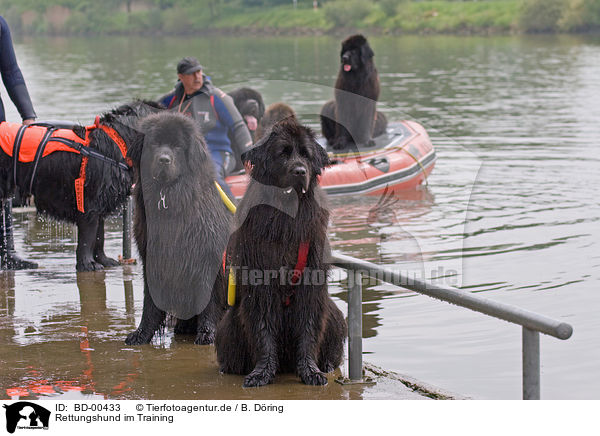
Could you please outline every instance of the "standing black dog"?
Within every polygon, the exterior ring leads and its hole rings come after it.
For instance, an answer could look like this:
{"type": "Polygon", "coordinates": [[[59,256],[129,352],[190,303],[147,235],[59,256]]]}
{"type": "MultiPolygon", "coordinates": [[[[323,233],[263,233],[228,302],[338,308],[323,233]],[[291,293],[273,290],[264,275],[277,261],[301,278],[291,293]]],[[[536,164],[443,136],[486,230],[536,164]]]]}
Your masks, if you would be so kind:
{"type": "Polygon", "coordinates": [[[163,327],[167,312],[180,320],[175,328],[176,333],[194,333],[198,344],[211,344],[214,340],[215,328],[225,309],[225,287],[223,267],[223,257],[229,236],[232,213],[227,210],[216,188],[214,168],[204,140],[194,121],[178,113],[163,112],[146,117],[138,126],[144,134],[144,140],[128,150],[137,175],[134,191],[135,206],[134,225],[135,238],[143,264],[144,280],[144,299],[142,319],[137,329],[128,335],[126,342],[129,346],[149,343],[156,331],[163,327]]]}
{"type": "Polygon", "coordinates": [[[323,192],[318,186],[317,177],[329,162],[327,154],[316,142],[312,132],[291,117],[273,126],[270,134],[244,156],[253,166],[251,173],[252,179],[236,214],[237,229],[233,234],[228,247],[228,255],[232,266],[237,272],[236,304],[228,310],[218,327],[215,343],[221,371],[236,374],[248,374],[243,383],[247,388],[272,383],[277,372],[296,372],[304,383],[311,385],[323,385],[327,383],[326,373],[338,367],[342,360],[346,326],[343,316],[327,292],[328,252],[327,229],[329,214],[323,192]]]}
{"type": "Polygon", "coordinates": [[[261,95],[258,91],[246,87],[242,87],[230,92],[229,94],[232,98],[236,107],[242,116],[251,134],[254,141],[260,139],[254,135],[261,119],[265,112],[265,105],[261,95]]]}
{"type": "Polygon", "coordinates": [[[342,42],[340,58],[341,64],[335,86],[334,100],[327,102],[323,107],[320,115],[322,132],[330,145],[337,150],[345,149],[355,144],[368,146],[373,144],[372,138],[385,132],[387,125],[387,119],[383,113],[376,111],[376,104],[380,91],[380,84],[378,74],[373,61],[374,53],[365,37],[361,35],[352,35],[342,42]]]}
{"type": "MultiPolygon", "coordinates": [[[[130,193],[132,181],[132,171],[128,169],[121,147],[125,148],[139,140],[140,133],[133,127],[139,118],[159,110],[155,103],[137,101],[118,108],[101,116],[97,124],[88,128],[88,139],[85,149],[97,155],[87,158],[87,163],[82,171],[82,154],[67,151],[73,148],[66,146],[62,149],[42,156],[42,152],[48,152],[63,140],[84,144],[86,136],[86,127],[76,126],[51,132],[45,149],[37,148],[40,155],[39,161],[17,162],[7,152],[15,143],[11,123],[1,123],[1,140],[12,142],[8,144],[3,143],[0,152],[0,198],[10,198],[16,189],[23,199],[33,194],[38,212],[59,220],[75,223],[78,229],[78,243],[76,251],[76,271],[90,271],[118,265],[117,261],[106,256],[104,252],[104,219],[119,208],[130,193]],[[83,195],[77,196],[76,179],[80,179],[83,195]]],[[[27,138],[45,134],[50,131],[41,126],[29,126],[22,134],[24,139],[21,143],[20,158],[29,153],[25,149],[27,138]]],[[[36,154],[35,148],[29,154],[36,154]]],[[[39,146],[39,141],[31,145],[39,146]]]]}

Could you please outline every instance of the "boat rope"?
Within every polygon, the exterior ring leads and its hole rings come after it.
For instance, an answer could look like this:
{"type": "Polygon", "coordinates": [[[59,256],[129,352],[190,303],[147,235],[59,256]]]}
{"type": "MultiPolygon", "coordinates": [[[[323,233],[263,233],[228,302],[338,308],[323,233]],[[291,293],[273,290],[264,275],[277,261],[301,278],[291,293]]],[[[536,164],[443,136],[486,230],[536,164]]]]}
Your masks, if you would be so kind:
{"type": "Polygon", "coordinates": [[[425,167],[423,165],[419,159],[406,149],[406,145],[402,147],[399,149],[405,152],[418,164],[421,169],[424,176],[425,185],[428,186],[428,179],[425,167]]]}

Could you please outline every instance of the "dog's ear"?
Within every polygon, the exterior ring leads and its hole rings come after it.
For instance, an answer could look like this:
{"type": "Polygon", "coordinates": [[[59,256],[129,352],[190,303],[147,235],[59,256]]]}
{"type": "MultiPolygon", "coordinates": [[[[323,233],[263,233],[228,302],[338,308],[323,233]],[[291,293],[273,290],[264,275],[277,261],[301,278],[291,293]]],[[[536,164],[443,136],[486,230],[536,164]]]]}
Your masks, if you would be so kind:
{"type": "Polygon", "coordinates": [[[331,164],[329,156],[324,147],[323,147],[313,138],[311,141],[314,149],[315,157],[315,163],[316,165],[315,174],[320,175],[322,171],[320,171],[331,164]]]}
{"type": "Polygon", "coordinates": [[[371,49],[369,45],[365,40],[365,44],[361,46],[361,59],[364,64],[365,64],[369,61],[374,57],[374,53],[372,49],[371,49]]]}
{"type": "Polygon", "coordinates": [[[212,161],[208,151],[208,147],[204,138],[197,128],[186,131],[182,129],[185,133],[184,137],[187,144],[179,144],[186,150],[187,164],[192,171],[202,168],[206,163],[212,161]]]}
{"type": "Polygon", "coordinates": [[[272,139],[274,135],[272,131],[266,134],[255,144],[253,148],[241,154],[241,159],[244,163],[248,162],[253,165],[259,164],[265,161],[267,157],[266,149],[267,145],[272,139]]]}
{"type": "Polygon", "coordinates": [[[137,121],[136,128],[131,130],[135,132],[133,140],[129,142],[127,151],[127,155],[132,161],[135,167],[139,168],[141,158],[142,154],[145,137],[145,133],[147,133],[152,126],[152,122],[149,122],[143,118],[137,121]]]}
{"type": "Polygon", "coordinates": [[[132,162],[135,167],[139,167],[140,162],[141,158],[144,140],[145,135],[139,132],[134,139],[129,142],[127,150],[127,157],[131,159],[132,162]]]}

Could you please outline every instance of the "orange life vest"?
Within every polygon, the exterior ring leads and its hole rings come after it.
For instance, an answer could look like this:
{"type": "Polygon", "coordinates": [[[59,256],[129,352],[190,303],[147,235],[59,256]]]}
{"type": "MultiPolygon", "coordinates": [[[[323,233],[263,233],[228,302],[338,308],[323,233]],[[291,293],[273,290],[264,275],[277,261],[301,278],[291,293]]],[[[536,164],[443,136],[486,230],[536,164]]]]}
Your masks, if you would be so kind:
{"type": "MultiPolygon", "coordinates": [[[[15,162],[31,163],[35,161],[30,183],[33,184],[33,180],[39,159],[57,151],[63,151],[81,154],[81,147],[87,148],[90,142],[89,135],[92,130],[99,128],[104,131],[119,148],[129,167],[131,167],[131,161],[126,157],[127,149],[125,142],[113,128],[99,123],[99,117],[96,117],[95,124],[85,127],[85,139],[80,138],[72,129],[55,129],[50,132],[48,127],[31,125],[22,130],[22,137],[18,146],[18,156],[13,156],[13,151],[19,131],[23,128],[23,124],[7,122],[0,122],[0,146],[7,155],[13,157],[15,162]],[[50,133],[40,157],[38,151],[48,133],[50,133]]],[[[84,214],[84,188],[88,156],[98,157],[112,162],[113,160],[93,151],[83,152],[79,178],[74,180],[77,208],[80,212],[84,214]]]]}
{"type": "MultiPolygon", "coordinates": [[[[38,148],[48,128],[40,126],[30,126],[25,130],[18,157],[19,161],[24,163],[33,162],[38,148]]],[[[42,155],[44,157],[53,152],[58,151],[63,151],[79,153],[79,151],[60,142],[53,140],[53,138],[60,138],[67,139],[85,146],[87,146],[86,141],[78,136],[71,129],[57,129],[51,135],[47,145],[42,155]]],[[[7,155],[13,156],[13,148],[16,135],[22,125],[18,123],[2,122],[0,125],[0,146],[7,155]]]]}

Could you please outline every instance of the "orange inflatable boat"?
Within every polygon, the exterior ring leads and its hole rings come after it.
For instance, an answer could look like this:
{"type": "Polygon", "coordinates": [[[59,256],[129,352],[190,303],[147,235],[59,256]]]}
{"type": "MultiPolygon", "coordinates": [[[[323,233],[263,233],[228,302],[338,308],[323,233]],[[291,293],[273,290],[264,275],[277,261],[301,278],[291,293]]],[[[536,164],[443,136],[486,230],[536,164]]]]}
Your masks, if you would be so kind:
{"type": "MultiPolygon", "coordinates": [[[[400,121],[389,125],[386,133],[376,138],[374,146],[363,148],[353,152],[334,152],[328,149],[333,164],[324,170],[318,182],[328,195],[354,195],[358,194],[379,195],[387,189],[387,193],[414,188],[425,181],[433,169],[436,158],[435,151],[427,133],[421,125],[412,121],[400,121]]],[[[249,179],[246,174],[229,176],[226,180],[236,198],[243,198],[249,179]]],[[[318,138],[319,142],[324,146],[325,138],[318,138]]]]}

